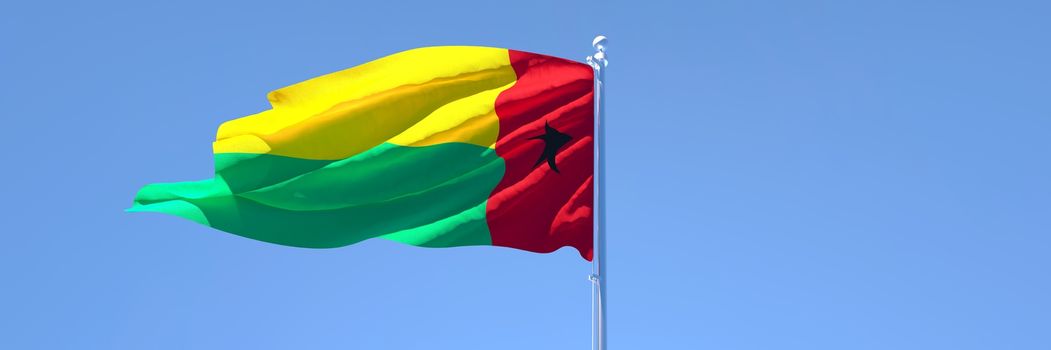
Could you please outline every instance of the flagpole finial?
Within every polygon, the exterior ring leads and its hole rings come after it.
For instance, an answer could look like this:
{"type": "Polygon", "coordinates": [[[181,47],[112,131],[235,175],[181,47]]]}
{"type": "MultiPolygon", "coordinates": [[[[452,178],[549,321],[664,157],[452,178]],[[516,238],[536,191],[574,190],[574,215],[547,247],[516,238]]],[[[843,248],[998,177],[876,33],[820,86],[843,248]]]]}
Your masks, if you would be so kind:
{"type": "Polygon", "coordinates": [[[606,37],[602,35],[599,35],[595,37],[593,41],[593,45],[596,50],[604,52],[605,50],[604,46],[609,41],[606,37]]]}
{"type": "Polygon", "coordinates": [[[606,46],[609,40],[603,35],[598,35],[593,40],[592,45],[596,50],[595,54],[587,57],[587,61],[594,69],[599,70],[608,66],[608,62],[606,58],[606,46]]]}

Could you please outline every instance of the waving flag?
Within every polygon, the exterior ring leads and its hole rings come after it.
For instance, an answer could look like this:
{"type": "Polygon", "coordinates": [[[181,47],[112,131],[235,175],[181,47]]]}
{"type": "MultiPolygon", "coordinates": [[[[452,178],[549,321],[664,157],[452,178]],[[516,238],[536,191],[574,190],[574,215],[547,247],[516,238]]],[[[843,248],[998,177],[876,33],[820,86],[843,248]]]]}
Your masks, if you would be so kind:
{"type": "Polygon", "coordinates": [[[376,237],[426,247],[485,245],[504,246],[536,252],[550,252],[567,245],[576,248],[584,259],[592,260],[593,159],[594,155],[593,72],[591,66],[558,58],[512,50],[481,47],[429,47],[406,51],[274,91],[268,95],[273,109],[221,124],[214,145],[215,177],[204,181],[150,184],[140,190],[130,211],[148,211],[172,214],[248,238],[290,246],[318,248],[340,247],[376,237]]]}

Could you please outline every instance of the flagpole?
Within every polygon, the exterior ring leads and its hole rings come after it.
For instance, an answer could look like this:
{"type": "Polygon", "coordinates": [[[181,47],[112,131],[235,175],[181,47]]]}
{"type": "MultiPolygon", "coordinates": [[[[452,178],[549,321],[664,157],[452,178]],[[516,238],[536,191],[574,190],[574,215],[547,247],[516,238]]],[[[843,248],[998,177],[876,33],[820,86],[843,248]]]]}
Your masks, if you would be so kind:
{"type": "Polygon", "coordinates": [[[594,69],[595,122],[596,150],[594,167],[596,175],[594,181],[595,187],[594,198],[595,212],[593,225],[595,233],[594,238],[595,253],[593,267],[593,273],[589,276],[593,286],[593,297],[597,299],[593,303],[593,349],[598,350],[607,350],[606,315],[606,297],[607,289],[606,284],[608,275],[606,249],[605,192],[605,144],[604,73],[608,63],[606,59],[605,48],[608,41],[605,36],[599,35],[594,38],[592,45],[596,51],[593,55],[587,57],[587,62],[594,69]]]}

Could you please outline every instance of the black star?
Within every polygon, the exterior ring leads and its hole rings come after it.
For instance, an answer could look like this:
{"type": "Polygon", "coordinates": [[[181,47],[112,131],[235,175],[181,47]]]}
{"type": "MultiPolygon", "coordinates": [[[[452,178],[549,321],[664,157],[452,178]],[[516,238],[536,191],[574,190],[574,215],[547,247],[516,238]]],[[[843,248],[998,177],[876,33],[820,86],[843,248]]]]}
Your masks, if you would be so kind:
{"type": "Polygon", "coordinates": [[[545,121],[545,134],[528,138],[531,139],[537,139],[545,142],[545,146],[543,152],[534,165],[534,168],[546,160],[551,169],[557,173],[559,173],[556,163],[556,157],[557,151],[572,139],[572,137],[553,128],[545,121]]]}

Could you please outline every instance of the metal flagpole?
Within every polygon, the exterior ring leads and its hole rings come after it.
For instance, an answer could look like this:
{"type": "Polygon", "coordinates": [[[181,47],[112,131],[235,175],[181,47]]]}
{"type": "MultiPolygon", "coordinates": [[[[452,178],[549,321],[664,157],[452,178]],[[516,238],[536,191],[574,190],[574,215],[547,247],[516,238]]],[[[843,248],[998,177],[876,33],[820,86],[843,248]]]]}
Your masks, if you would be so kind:
{"type": "Polygon", "coordinates": [[[605,194],[605,131],[604,108],[604,73],[608,63],[606,59],[605,48],[608,41],[605,36],[600,35],[595,37],[592,44],[596,51],[593,55],[587,57],[587,62],[594,69],[595,114],[595,132],[596,152],[594,162],[595,174],[594,183],[595,187],[594,198],[595,214],[593,218],[595,256],[594,254],[593,273],[589,276],[593,286],[593,343],[593,348],[597,350],[607,350],[606,315],[606,283],[608,275],[606,249],[605,194]]]}

